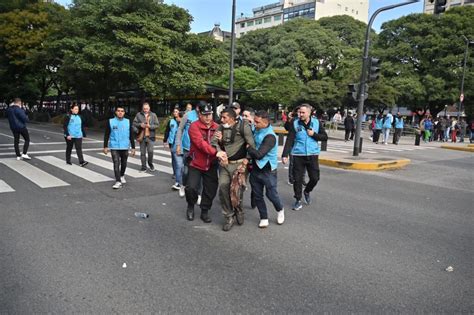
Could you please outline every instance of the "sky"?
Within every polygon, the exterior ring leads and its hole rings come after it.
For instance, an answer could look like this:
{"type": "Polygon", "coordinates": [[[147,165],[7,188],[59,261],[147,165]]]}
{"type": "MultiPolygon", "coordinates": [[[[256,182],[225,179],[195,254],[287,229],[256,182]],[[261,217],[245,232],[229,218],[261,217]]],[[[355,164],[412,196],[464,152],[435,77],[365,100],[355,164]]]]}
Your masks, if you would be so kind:
{"type": "MultiPolygon", "coordinates": [[[[211,30],[215,23],[219,23],[224,31],[231,31],[232,0],[164,0],[168,4],[174,4],[187,10],[193,16],[194,20],[191,26],[193,32],[202,32],[211,30]]],[[[398,18],[404,15],[423,12],[423,0],[417,3],[408,5],[388,11],[382,12],[376,19],[372,27],[378,32],[383,22],[398,18]]],[[[236,0],[236,14],[238,18],[242,12],[247,16],[252,16],[252,8],[276,2],[279,0],[236,0]]],[[[374,11],[383,6],[405,2],[404,0],[370,0],[370,8],[369,17],[374,11]]],[[[72,0],[56,0],[59,4],[69,5],[72,0]]]]}

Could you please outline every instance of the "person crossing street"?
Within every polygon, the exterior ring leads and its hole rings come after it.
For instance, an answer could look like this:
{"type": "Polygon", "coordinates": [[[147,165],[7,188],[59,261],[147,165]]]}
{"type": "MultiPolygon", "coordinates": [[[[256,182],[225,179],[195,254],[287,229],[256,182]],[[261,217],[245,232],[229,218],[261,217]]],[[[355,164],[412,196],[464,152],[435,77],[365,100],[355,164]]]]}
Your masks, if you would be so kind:
{"type": "Polygon", "coordinates": [[[158,128],[159,124],[156,114],[151,111],[149,103],[144,102],[142,106],[142,111],[137,114],[133,122],[133,128],[134,132],[137,136],[137,141],[140,146],[141,168],[141,172],[147,172],[147,161],[148,163],[148,169],[152,172],[156,171],[153,164],[154,147],[155,139],[155,130],[158,128]]]}
{"type": "Polygon", "coordinates": [[[30,140],[29,133],[26,125],[29,121],[24,109],[22,107],[22,103],[20,98],[15,98],[13,104],[8,108],[6,113],[9,123],[10,128],[13,134],[14,140],[14,147],[17,159],[18,160],[30,160],[31,158],[27,153],[29,148],[30,140]],[[23,150],[21,154],[19,146],[20,135],[23,137],[24,141],[23,150]]]}
{"type": "Polygon", "coordinates": [[[66,162],[68,165],[72,165],[71,158],[72,149],[75,145],[77,156],[79,161],[79,165],[82,167],[86,166],[89,162],[84,161],[82,150],[82,141],[83,137],[86,137],[84,120],[82,116],[83,115],[79,115],[79,106],[76,104],[72,104],[70,114],[66,116],[63,126],[65,141],[66,139],[66,162]]]}

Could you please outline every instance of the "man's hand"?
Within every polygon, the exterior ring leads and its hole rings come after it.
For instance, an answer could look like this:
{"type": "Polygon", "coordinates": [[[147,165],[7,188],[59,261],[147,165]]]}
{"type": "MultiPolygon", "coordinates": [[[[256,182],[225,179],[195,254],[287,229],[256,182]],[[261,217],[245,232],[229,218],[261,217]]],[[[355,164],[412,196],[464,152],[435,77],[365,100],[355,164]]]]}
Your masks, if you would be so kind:
{"type": "Polygon", "coordinates": [[[72,137],[71,136],[67,136],[66,139],[68,140],[72,140],[72,137]]]}
{"type": "Polygon", "coordinates": [[[218,153],[217,151],[216,157],[219,159],[227,159],[227,155],[225,151],[219,151],[218,153]]]}
{"type": "Polygon", "coordinates": [[[288,158],[286,157],[282,157],[282,162],[284,165],[288,163],[288,158]]]}
{"type": "Polygon", "coordinates": [[[218,141],[221,141],[223,137],[222,134],[222,132],[220,131],[216,131],[214,135],[218,141]]]}
{"type": "Polygon", "coordinates": [[[136,152],[135,149],[131,149],[131,156],[134,157],[136,152]]]}
{"type": "Polygon", "coordinates": [[[307,132],[308,136],[312,137],[313,136],[315,132],[311,129],[307,129],[307,132]]]}
{"type": "Polygon", "coordinates": [[[106,156],[108,153],[108,148],[103,148],[103,152],[106,156]]]}
{"type": "Polygon", "coordinates": [[[181,150],[181,146],[179,145],[177,145],[176,148],[176,153],[177,155],[181,155],[182,154],[181,150]]]}

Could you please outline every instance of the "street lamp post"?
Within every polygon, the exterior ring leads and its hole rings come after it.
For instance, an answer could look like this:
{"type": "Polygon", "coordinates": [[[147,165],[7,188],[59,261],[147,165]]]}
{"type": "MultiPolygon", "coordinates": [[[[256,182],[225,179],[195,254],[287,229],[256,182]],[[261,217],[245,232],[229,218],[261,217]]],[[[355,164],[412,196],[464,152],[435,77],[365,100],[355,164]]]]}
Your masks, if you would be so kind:
{"type": "Polygon", "coordinates": [[[233,100],[233,95],[234,73],[234,65],[235,43],[235,24],[236,0],[233,0],[232,5],[232,15],[231,36],[231,42],[230,63],[230,67],[229,88],[229,100],[228,107],[230,108],[232,104],[233,100]]]}
{"type": "Polygon", "coordinates": [[[468,51],[469,45],[474,45],[474,41],[470,41],[466,36],[462,35],[462,36],[466,43],[465,51],[464,54],[463,71],[461,83],[460,100],[458,110],[457,120],[459,121],[461,110],[462,112],[462,108],[464,97],[464,85],[466,68],[468,51]]]}
{"type": "Polygon", "coordinates": [[[369,58],[370,35],[371,27],[377,15],[382,12],[395,8],[414,3],[421,1],[419,0],[410,0],[404,3],[403,3],[386,6],[378,9],[371,17],[367,26],[365,38],[364,52],[363,55],[362,71],[360,79],[359,90],[358,97],[359,95],[359,101],[357,113],[357,124],[355,137],[354,141],[353,156],[359,156],[362,121],[361,116],[362,118],[366,91],[367,75],[367,70],[369,58]]]}

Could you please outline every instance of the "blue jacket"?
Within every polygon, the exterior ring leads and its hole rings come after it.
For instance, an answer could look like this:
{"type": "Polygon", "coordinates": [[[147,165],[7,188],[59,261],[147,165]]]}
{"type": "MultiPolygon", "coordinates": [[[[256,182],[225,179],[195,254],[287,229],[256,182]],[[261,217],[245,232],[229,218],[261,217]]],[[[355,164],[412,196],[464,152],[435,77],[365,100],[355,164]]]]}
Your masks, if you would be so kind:
{"type": "Polygon", "coordinates": [[[404,122],[403,118],[395,117],[395,128],[398,129],[403,129],[404,127],[404,122]]]}
{"type": "Polygon", "coordinates": [[[108,147],[113,150],[128,150],[130,147],[130,133],[131,127],[129,119],[125,118],[121,120],[116,117],[109,120],[110,134],[109,143],[108,147]]]}
{"type": "Polygon", "coordinates": [[[198,120],[199,118],[198,114],[196,110],[193,110],[187,113],[187,119],[186,124],[183,131],[182,138],[182,148],[185,150],[189,151],[190,149],[191,141],[190,143],[189,130],[190,124],[198,120]]]}
{"type": "Polygon", "coordinates": [[[391,129],[393,120],[393,116],[391,114],[387,114],[383,123],[383,128],[391,129]]]}
{"type": "MultiPolygon", "coordinates": [[[[299,119],[295,119],[293,123],[294,128],[295,132],[295,140],[291,154],[297,156],[303,156],[318,155],[320,152],[318,141],[308,135],[305,128],[299,119]]],[[[315,133],[319,133],[319,123],[318,119],[312,117],[309,126],[315,133]]]]}
{"type": "Polygon", "coordinates": [[[256,130],[254,134],[255,141],[257,150],[259,149],[264,139],[268,135],[272,135],[276,138],[275,145],[262,159],[256,160],[256,163],[259,168],[262,169],[266,166],[269,161],[272,171],[277,169],[278,163],[277,157],[278,153],[278,143],[276,134],[274,132],[273,128],[270,124],[267,128],[256,130]]]}
{"type": "Polygon", "coordinates": [[[169,124],[170,128],[168,136],[168,144],[170,144],[172,149],[175,150],[176,144],[176,137],[178,129],[179,126],[177,121],[174,118],[170,120],[169,124]]]}
{"type": "Polygon", "coordinates": [[[383,118],[381,118],[377,117],[376,120],[375,125],[375,129],[380,130],[383,128],[383,118]]]}
{"type": "Polygon", "coordinates": [[[11,105],[7,110],[7,115],[10,126],[11,131],[19,131],[22,129],[26,128],[26,123],[30,122],[29,121],[27,116],[24,110],[18,106],[14,105],[11,105]]]}

